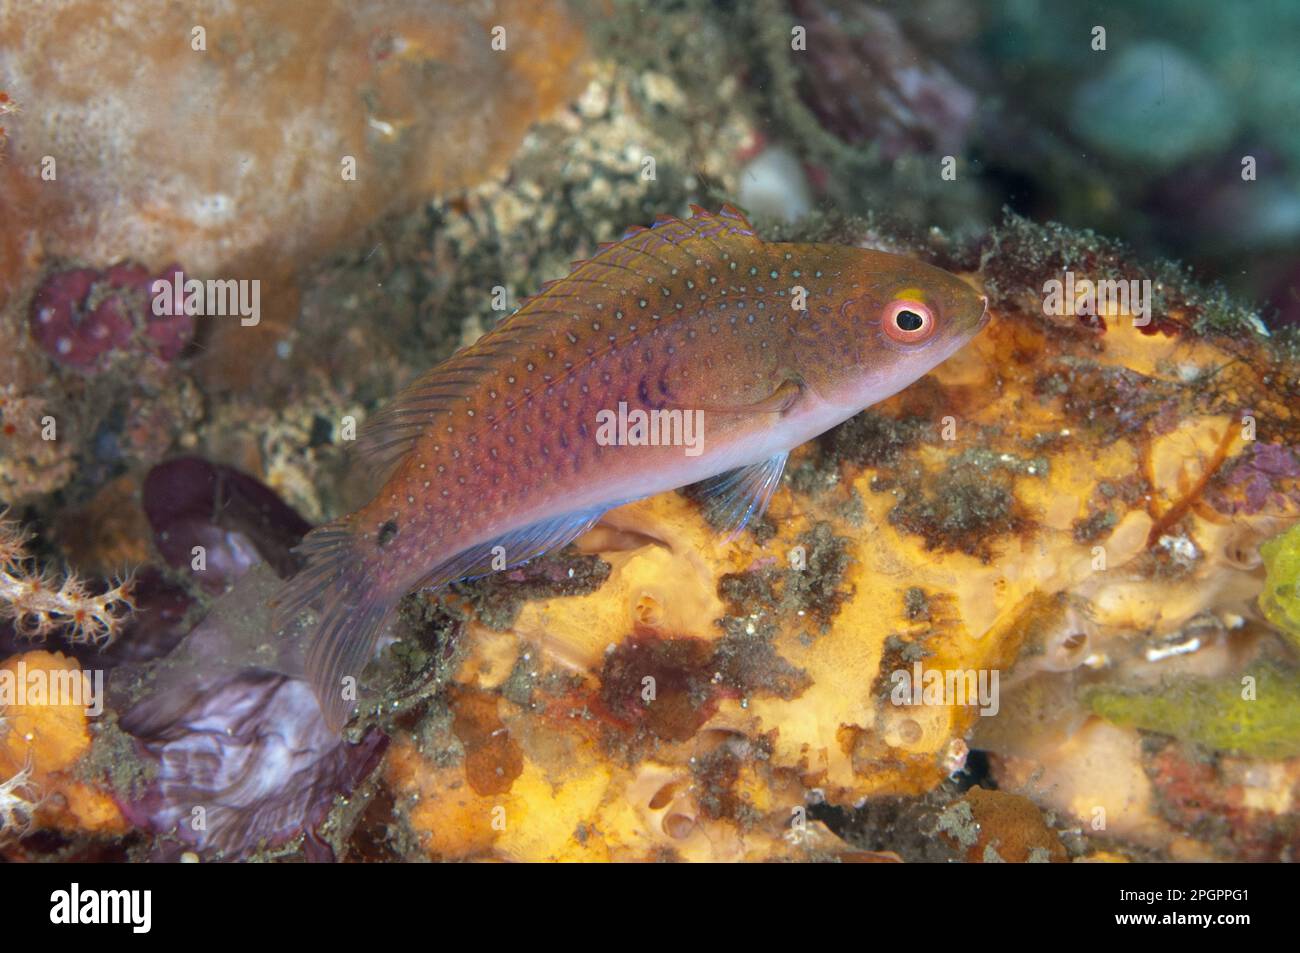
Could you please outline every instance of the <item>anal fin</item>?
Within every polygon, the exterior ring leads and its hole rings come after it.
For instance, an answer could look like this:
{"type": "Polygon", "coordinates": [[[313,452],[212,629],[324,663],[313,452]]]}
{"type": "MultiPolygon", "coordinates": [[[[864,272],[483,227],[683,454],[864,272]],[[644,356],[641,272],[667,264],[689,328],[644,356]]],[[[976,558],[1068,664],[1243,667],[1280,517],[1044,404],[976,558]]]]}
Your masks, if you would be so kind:
{"type": "Polygon", "coordinates": [[[561,548],[591,528],[607,510],[619,503],[575,511],[533,524],[461,551],[433,568],[419,586],[424,589],[435,590],[453,582],[477,578],[496,572],[516,567],[548,552],[561,548]]]}

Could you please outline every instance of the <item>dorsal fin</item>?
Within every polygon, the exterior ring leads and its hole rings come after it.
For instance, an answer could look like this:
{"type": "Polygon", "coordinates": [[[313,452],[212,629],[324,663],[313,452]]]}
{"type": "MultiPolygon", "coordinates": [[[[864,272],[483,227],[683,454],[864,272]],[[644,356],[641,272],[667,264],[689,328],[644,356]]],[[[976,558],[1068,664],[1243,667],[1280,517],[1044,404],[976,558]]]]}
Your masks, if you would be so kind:
{"type": "Polygon", "coordinates": [[[590,303],[600,299],[594,284],[613,294],[676,269],[692,268],[697,260],[714,260],[731,253],[723,245],[730,242],[738,255],[745,245],[760,241],[750,223],[738,209],[726,203],[716,215],[691,204],[691,217],[685,220],[669,215],[658,215],[651,227],[632,226],[619,241],[599,244],[591,258],[574,261],[568,276],[543,282],[537,294],[525,298],[516,312],[472,345],[460,351],[415,380],[364,426],[358,441],[358,452],[380,480],[385,479],[407,454],[436,415],[459,401],[469,400],[484,371],[517,352],[519,347],[550,338],[556,329],[556,316],[575,312],[568,298],[590,303]]]}
{"type": "Polygon", "coordinates": [[[658,215],[651,227],[637,226],[628,230],[618,242],[599,246],[595,255],[575,267],[566,281],[620,284],[628,277],[617,273],[631,271],[634,277],[646,278],[655,262],[665,269],[691,267],[696,259],[715,259],[726,253],[723,242],[758,242],[756,232],[740,211],[727,204],[716,215],[692,204],[692,216],[685,220],[669,215],[658,215]]]}

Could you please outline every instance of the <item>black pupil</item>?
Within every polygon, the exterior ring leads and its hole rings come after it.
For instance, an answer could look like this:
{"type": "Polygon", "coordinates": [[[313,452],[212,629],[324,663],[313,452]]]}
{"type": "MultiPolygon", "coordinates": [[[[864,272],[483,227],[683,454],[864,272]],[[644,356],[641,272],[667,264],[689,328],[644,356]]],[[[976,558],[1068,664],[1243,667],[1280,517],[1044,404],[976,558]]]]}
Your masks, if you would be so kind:
{"type": "Polygon", "coordinates": [[[897,314],[895,320],[896,324],[901,330],[910,332],[919,330],[923,326],[924,322],[923,318],[913,310],[903,310],[897,314]]]}

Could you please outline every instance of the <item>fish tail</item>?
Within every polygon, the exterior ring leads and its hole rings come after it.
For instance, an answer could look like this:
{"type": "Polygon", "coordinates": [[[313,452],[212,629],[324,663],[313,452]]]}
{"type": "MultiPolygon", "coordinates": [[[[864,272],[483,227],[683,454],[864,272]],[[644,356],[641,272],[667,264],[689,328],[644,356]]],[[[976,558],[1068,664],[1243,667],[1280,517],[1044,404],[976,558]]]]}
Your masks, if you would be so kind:
{"type": "Polygon", "coordinates": [[[355,687],[362,671],[373,655],[380,632],[395,609],[402,593],[382,584],[372,553],[369,560],[357,551],[356,534],[348,516],[312,530],[295,550],[307,562],[274,600],[277,627],[287,625],[308,608],[316,611],[306,655],[306,672],[329,728],[338,733],[346,722],[356,699],[355,687]]]}

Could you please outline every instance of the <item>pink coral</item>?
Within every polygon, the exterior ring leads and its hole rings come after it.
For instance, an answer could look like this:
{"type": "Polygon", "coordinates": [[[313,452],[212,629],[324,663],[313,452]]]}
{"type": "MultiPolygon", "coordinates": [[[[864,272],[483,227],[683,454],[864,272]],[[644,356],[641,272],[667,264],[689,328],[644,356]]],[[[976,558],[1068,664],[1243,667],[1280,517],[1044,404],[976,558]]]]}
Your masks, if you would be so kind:
{"type": "Polygon", "coordinates": [[[33,297],[30,323],[31,335],[44,352],[60,364],[91,374],[104,369],[115,353],[148,352],[167,363],[176,360],[194,335],[193,317],[183,312],[161,316],[152,313],[153,285],[160,278],[171,281],[178,268],[172,265],[156,277],[139,264],[122,262],[102,272],[86,268],[72,269],[50,275],[33,297]]]}
{"type": "Polygon", "coordinates": [[[1287,491],[1300,476],[1300,459],[1293,450],[1282,444],[1258,442],[1249,444],[1225,478],[1221,490],[1235,491],[1235,495],[1220,491],[1212,494],[1213,502],[1222,512],[1255,514],[1270,507],[1287,508],[1289,498],[1295,498],[1295,490],[1287,491]]]}

